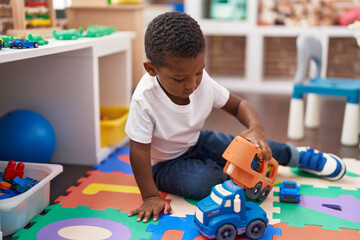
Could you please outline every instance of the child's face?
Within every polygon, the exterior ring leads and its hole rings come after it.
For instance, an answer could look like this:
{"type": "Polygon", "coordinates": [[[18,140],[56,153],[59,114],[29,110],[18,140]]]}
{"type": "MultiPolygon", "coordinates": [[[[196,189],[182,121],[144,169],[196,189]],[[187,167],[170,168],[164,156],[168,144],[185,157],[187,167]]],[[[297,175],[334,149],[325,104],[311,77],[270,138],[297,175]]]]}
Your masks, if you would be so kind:
{"type": "Polygon", "coordinates": [[[205,51],[203,51],[195,58],[186,58],[170,57],[166,57],[167,67],[154,68],[154,73],[152,74],[148,71],[152,76],[156,76],[161,86],[170,99],[175,103],[181,105],[189,103],[189,97],[197,88],[200,85],[205,64],[205,51]]]}

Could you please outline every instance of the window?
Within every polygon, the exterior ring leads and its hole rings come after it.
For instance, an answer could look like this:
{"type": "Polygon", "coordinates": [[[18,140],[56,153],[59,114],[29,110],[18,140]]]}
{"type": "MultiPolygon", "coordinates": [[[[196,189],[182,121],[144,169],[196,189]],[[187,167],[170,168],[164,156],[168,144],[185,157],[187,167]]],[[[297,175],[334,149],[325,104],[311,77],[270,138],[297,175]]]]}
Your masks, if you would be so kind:
{"type": "Polygon", "coordinates": [[[213,192],[212,191],[210,196],[213,201],[219,205],[221,205],[223,199],[218,196],[213,192]]]}
{"type": "Polygon", "coordinates": [[[251,168],[255,171],[260,173],[261,171],[262,173],[263,163],[260,159],[258,155],[256,154],[254,157],[254,158],[251,164],[251,168]]]}
{"type": "Polygon", "coordinates": [[[270,178],[272,176],[274,167],[273,165],[269,163],[267,167],[266,177],[270,178]]]}

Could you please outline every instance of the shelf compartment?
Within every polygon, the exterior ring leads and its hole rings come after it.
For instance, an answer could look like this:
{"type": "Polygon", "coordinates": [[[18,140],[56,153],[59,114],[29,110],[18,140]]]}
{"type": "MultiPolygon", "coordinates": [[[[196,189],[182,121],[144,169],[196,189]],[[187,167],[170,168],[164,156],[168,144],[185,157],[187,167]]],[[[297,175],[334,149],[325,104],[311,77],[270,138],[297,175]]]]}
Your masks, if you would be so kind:
{"type": "Polygon", "coordinates": [[[126,136],[125,127],[129,111],[129,107],[119,107],[102,106],[100,109],[101,123],[100,121],[101,139],[101,147],[113,146],[120,143],[126,136]]]}

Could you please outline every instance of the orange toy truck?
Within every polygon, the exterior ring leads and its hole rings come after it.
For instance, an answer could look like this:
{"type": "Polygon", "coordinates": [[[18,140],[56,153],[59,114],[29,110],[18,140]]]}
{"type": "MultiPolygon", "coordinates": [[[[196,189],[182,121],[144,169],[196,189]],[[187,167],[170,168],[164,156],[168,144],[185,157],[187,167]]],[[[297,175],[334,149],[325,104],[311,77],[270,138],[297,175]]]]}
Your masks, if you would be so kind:
{"type": "Polygon", "coordinates": [[[223,158],[227,160],[226,164],[223,171],[232,179],[235,184],[243,188],[247,197],[251,199],[256,199],[260,201],[264,201],[272,189],[278,169],[278,162],[273,158],[269,161],[260,161],[261,149],[258,148],[253,144],[247,140],[237,135],[229,145],[223,154],[223,158]]]}

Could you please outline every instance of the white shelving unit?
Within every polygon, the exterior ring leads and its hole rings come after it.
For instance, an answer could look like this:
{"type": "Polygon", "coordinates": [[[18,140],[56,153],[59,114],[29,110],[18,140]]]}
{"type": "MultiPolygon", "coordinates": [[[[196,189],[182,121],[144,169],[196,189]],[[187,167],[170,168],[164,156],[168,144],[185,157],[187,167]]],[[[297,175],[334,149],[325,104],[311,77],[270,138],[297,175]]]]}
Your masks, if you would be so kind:
{"type": "Polygon", "coordinates": [[[131,41],[136,35],[132,32],[119,32],[99,38],[81,38],[77,40],[62,41],[49,39],[49,44],[38,48],[21,49],[3,49],[0,53],[0,116],[15,109],[27,109],[35,111],[42,115],[51,123],[56,135],[56,148],[51,162],[87,165],[93,165],[98,163],[111,152],[114,148],[101,148],[100,139],[100,105],[111,106],[128,106],[130,101],[132,85],[131,72],[131,41]]]}
{"type": "Polygon", "coordinates": [[[263,63],[264,37],[295,37],[302,33],[313,35],[319,38],[323,44],[323,63],[322,74],[324,77],[327,70],[328,45],[330,37],[348,37],[353,38],[352,32],[348,29],[344,27],[294,27],[294,28],[279,26],[260,26],[256,25],[257,19],[258,0],[247,0],[247,19],[244,21],[227,21],[204,18],[204,0],[195,1],[191,0],[184,0],[185,11],[198,21],[205,35],[238,36],[246,37],[246,44],[245,75],[243,79],[234,77],[216,77],[216,80],[231,90],[236,91],[278,93],[291,94],[293,86],[292,79],[278,81],[269,79],[265,80],[263,76],[263,63]]]}

